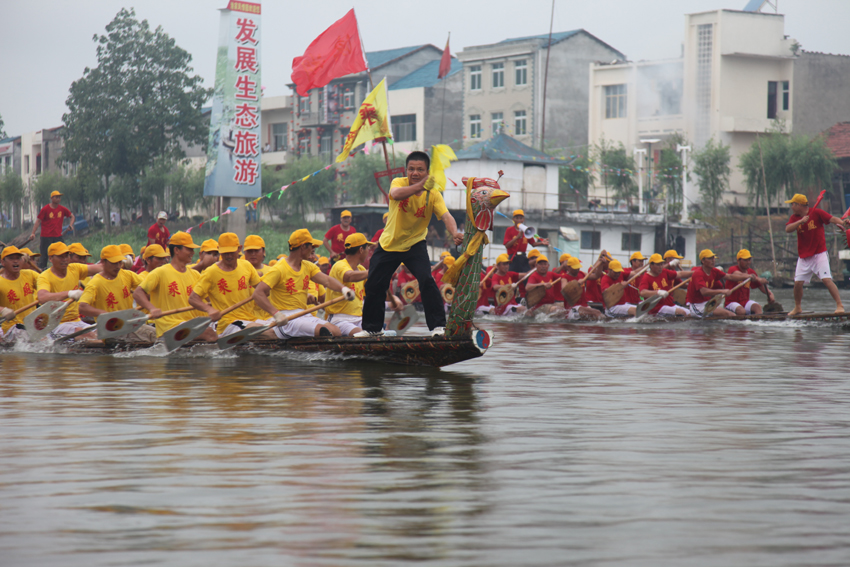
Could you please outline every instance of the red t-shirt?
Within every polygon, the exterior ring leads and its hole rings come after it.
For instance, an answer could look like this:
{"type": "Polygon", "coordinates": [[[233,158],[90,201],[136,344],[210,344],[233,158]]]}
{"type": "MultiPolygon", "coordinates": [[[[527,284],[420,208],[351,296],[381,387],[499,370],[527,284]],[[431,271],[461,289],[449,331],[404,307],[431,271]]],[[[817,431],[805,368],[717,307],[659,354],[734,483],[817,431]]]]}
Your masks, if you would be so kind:
{"type": "Polygon", "coordinates": [[[157,223],[154,223],[149,229],[147,235],[148,239],[147,244],[158,244],[163,247],[163,249],[167,251],[168,243],[170,239],[170,232],[165,225],[161,226],[157,223]]]}
{"type": "MultiPolygon", "coordinates": [[[[752,281],[748,281],[745,285],[726,297],[725,305],[729,305],[732,301],[738,303],[742,306],[746,305],[750,298],[750,292],[752,281]]],[[[731,289],[740,284],[742,282],[731,281],[727,281],[725,285],[726,289],[731,289]]],[[[733,265],[728,272],[730,274],[743,271],[736,265],[733,265]]],[[[758,276],[757,272],[752,269],[748,269],[746,273],[754,276],[758,276]]]]}
{"type": "Polygon", "coordinates": [[[603,303],[602,291],[600,287],[600,279],[588,279],[585,284],[585,296],[588,302],[603,303]]]}
{"type": "MultiPolygon", "coordinates": [[[[672,270],[665,269],[655,278],[648,270],[640,279],[639,290],[650,290],[654,291],[661,290],[670,290],[677,278],[677,272],[672,270]]],[[[662,306],[674,306],[672,297],[668,295],[668,297],[659,302],[650,313],[658,313],[662,306]]]]}
{"type": "Polygon", "coordinates": [[[528,285],[544,283],[553,281],[558,282],[550,287],[543,298],[536,306],[556,303],[560,301],[562,297],[560,293],[560,278],[558,274],[550,271],[541,276],[536,270],[526,281],[528,285]]]}
{"type": "MultiPolygon", "coordinates": [[[[624,296],[626,302],[635,305],[639,304],[641,300],[639,295],[638,282],[635,281],[625,287],[624,296]]],[[[624,281],[628,281],[632,276],[633,271],[632,268],[624,268],[623,275],[624,281]]]]}
{"type": "MultiPolygon", "coordinates": [[[[507,248],[507,253],[511,259],[516,253],[520,252],[525,253],[529,244],[533,246],[537,243],[534,238],[528,239],[522,236],[513,247],[507,248]]],[[[503,244],[507,247],[507,243],[520,233],[518,229],[515,225],[507,227],[503,241],[503,244]]]]}
{"type": "MultiPolygon", "coordinates": [[[[519,280],[519,276],[517,272],[509,271],[504,275],[500,275],[497,271],[485,282],[485,290],[482,294],[482,298],[486,295],[488,299],[492,299],[493,304],[497,306],[496,295],[496,289],[505,285],[509,285],[515,283],[519,280]]],[[[506,310],[509,305],[517,305],[516,300],[516,293],[514,297],[502,307],[497,307],[497,314],[500,314],[506,310]]]]}
{"type": "MultiPolygon", "coordinates": [[[[569,275],[566,271],[561,273],[561,277],[564,282],[575,281],[583,279],[586,275],[585,273],[579,270],[579,272],[574,276],[569,275]]],[[[580,297],[575,306],[582,306],[587,307],[588,300],[587,297],[586,288],[583,288],[580,297]]],[[[568,309],[572,306],[565,297],[564,300],[564,306],[568,309]]],[[[590,283],[589,279],[586,283],[590,283]]]]}
{"type": "MultiPolygon", "coordinates": [[[[832,215],[821,209],[810,209],[808,213],[810,219],[808,222],[797,227],[797,236],[798,256],[801,258],[807,258],[826,251],[826,247],[824,225],[829,223],[832,215]]],[[[791,216],[786,225],[800,220],[802,217],[796,214],[791,216]]]]}
{"type": "Polygon", "coordinates": [[[55,208],[48,204],[43,207],[37,216],[41,221],[41,237],[61,237],[63,220],[71,216],[71,211],[63,206],[60,205],[55,208]]]}
{"type": "MultiPolygon", "coordinates": [[[[624,269],[622,275],[616,281],[610,278],[610,277],[606,272],[600,279],[600,287],[602,292],[603,292],[615,283],[625,283],[628,278],[627,270],[630,274],[630,269],[624,269]]],[[[626,293],[624,292],[619,301],[614,305],[622,305],[627,303],[627,298],[626,293]]],[[[626,286],[625,291],[627,291],[629,286],[626,286]]]]}
{"type": "Polygon", "coordinates": [[[704,269],[701,265],[693,270],[691,281],[688,285],[686,301],[693,304],[702,304],[711,298],[703,295],[700,291],[702,288],[715,289],[723,289],[722,279],[727,274],[718,268],[713,268],[709,274],[706,274],[704,269]]]}
{"type": "Polygon", "coordinates": [[[331,244],[332,254],[343,254],[345,250],[345,241],[347,237],[357,232],[354,226],[350,226],[348,230],[345,230],[338,224],[329,229],[324,236],[331,244]]]}
{"type": "Polygon", "coordinates": [[[384,228],[380,228],[374,235],[371,240],[371,242],[378,242],[381,236],[384,231],[384,228]]]}

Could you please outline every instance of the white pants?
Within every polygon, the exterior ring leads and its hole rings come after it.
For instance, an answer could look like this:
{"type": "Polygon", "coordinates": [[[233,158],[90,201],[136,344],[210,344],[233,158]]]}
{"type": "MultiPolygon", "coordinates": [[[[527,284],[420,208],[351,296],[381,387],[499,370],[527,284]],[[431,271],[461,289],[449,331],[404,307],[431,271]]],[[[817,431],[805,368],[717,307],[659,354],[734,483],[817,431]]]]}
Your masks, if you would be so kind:
{"type": "Polygon", "coordinates": [[[0,328],[0,339],[8,342],[9,343],[13,343],[20,339],[28,336],[25,330],[17,327],[18,326],[12,326],[4,333],[0,328]]]}
{"type": "Polygon", "coordinates": [[[567,320],[576,320],[580,319],[581,316],[579,312],[579,306],[572,306],[567,312],[567,317],[566,315],[567,320]]]}
{"type": "Polygon", "coordinates": [[[92,332],[96,330],[96,325],[90,325],[79,320],[75,321],[60,323],[49,335],[51,339],[56,340],[60,338],[74,333],[85,328],[91,328],[92,332]]]}
{"type": "Polygon", "coordinates": [[[707,300],[703,302],[695,304],[693,303],[688,303],[686,307],[690,309],[692,315],[700,318],[704,317],[705,304],[709,301],[707,300]]]}
{"type": "MultiPolygon", "coordinates": [[[[243,330],[253,323],[268,324],[272,320],[264,321],[256,321],[236,320],[227,326],[224,330],[219,336],[220,337],[226,336],[235,333],[239,332],[243,330]],[[237,323],[241,323],[241,326],[237,324],[237,323]]],[[[214,330],[217,323],[212,323],[214,330]]]]}
{"type": "Polygon", "coordinates": [[[476,314],[479,315],[486,315],[490,314],[494,312],[494,306],[480,306],[476,308],[476,314]]]}
{"type": "MultiPolygon", "coordinates": [[[[333,324],[339,328],[343,336],[349,336],[352,331],[356,329],[361,329],[362,321],[362,317],[345,314],[329,314],[328,322],[333,324]]],[[[315,332],[315,327],[313,327],[313,332],[315,332]]]]}
{"type": "Polygon", "coordinates": [[[673,316],[677,315],[677,309],[682,309],[681,307],[675,306],[662,306],[657,314],[662,315],[668,315],[673,316]]]}
{"type": "Polygon", "coordinates": [[[742,307],[745,309],[745,313],[748,315],[752,314],[752,308],[754,305],[758,305],[758,303],[752,300],[748,300],[746,305],[742,306],[739,302],[730,302],[725,308],[730,311],[734,312],[738,307],[742,307]]]}
{"type": "MultiPolygon", "coordinates": [[[[315,328],[321,325],[323,325],[327,322],[310,314],[292,320],[282,326],[273,327],[273,330],[276,336],[281,339],[287,339],[297,337],[311,337],[315,336],[315,328]]],[[[280,310],[287,316],[301,312],[301,309],[293,310],[280,310]]],[[[272,324],[275,320],[270,319],[260,322],[264,324],[272,324]]]]}
{"type": "Polygon", "coordinates": [[[809,283],[814,274],[821,280],[828,279],[832,279],[827,252],[822,252],[808,258],[798,258],[795,275],[795,282],[799,281],[809,283]]]}
{"type": "Polygon", "coordinates": [[[610,317],[625,317],[629,316],[629,309],[637,306],[633,305],[635,304],[625,303],[624,304],[616,305],[606,310],[606,314],[610,317]]]}

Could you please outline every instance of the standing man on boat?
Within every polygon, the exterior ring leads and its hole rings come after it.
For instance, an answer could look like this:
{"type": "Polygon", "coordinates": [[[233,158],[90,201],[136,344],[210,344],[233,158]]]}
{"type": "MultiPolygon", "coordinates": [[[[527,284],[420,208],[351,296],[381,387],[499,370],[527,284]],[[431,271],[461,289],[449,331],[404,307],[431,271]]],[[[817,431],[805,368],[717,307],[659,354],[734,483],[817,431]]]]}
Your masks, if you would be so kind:
{"type": "MultiPolygon", "coordinates": [[[[766,286],[768,279],[759,277],[756,271],[751,268],[752,256],[748,250],[742,249],[736,255],[737,264],[730,267],[728,274],[738,273],[749,274],[753,278],[743,286],[726,297],[725,308],[739,316],[750,315],[759,315],[763,313],[762,306],[750,298],[751,283],[756,282],[756,287],[766,294],[768,298],[768,303],[772,303],[776,299],[766,286]]],[[[726,281],[726,288],[730,290],[736,286],[736,282],[726,281]]]]}
{"type": "Polygon", "coordinates": [[[796,193],[791,199],[784,202],[790,204],[792,215],[786,225],[786,233],[797,232],[798,259],[795,273],[794,294],[795,308],[787,314],[791,316],[802,313],[803,284],[810,282],[813,275],[817,275],[827,288],[836,304],[835,314],[844,313],[844,307],[837,288],[832,278],[826,246],[824,224],[835,224],[845,230],[850,226],[850,219],[843,220],[820,209],[809,209],[807,196],[796,193]]]}
{"type": "MultiPolygon", "coordinates": [[[[51,338],[55,340],[61,337],[75,332],[89,326],[81,321],[77,301],[84,295],[81,286],[82,281],[89,277],[101,272],[103,268],[101,264],[94,264],[88,265],[70,262],[71,254],[67,245],[61,242],[52,243],[48,250],[48,259],[52,266],[45,270],[39,275],[37,283],[38,288],[37,299],[42,304],[52,301],[64,301],[68,299],[72,300],[67,307],[60,323],[50,334],[51,338]]],[[[82,339],[96,339],[96,334],[85,334],[82,339]]]]}
{"type": "Polygon", "coordinates": [[[345,241],[348,236],[356,233],[356,229],[351,225],[352,219],[351,211],[343,210],[340,216],[340,223],[330,228],[325,234],[323,243],[325,247],[331,255],[331,260],[338,260],[345,257],[345,241]]]}
{"type": "Polygon", "coordinates": [[[409,154],[406,160],[407,177],[394,179],[391,186],[388,221],[375,252],[370,260],[369,275],[365,288],[366,294],[363,310],[363,331],[356,336],[381,336],[385,315],[385,301],[386,293],[395,270],[403,262],[418,280],[427,324],[433,335],[445,335],[446,316],[442,297],[432,275],[425,239],[429,222],[432,215],[441,219],[456,245],[462,244],[463,238],[446,206],[441,192],[435,188],[425,189],[429,176],[430,158],[426,152],[414,151],[409,154]]]}
{"type": "Polygon", "coordinates": [[[35,237],[40,227],[40,250],[41,254],[38,265],[40,269],[44,269],[46,265],[48,248],[52,243],[62,241],[63,229],[63,222],[65,218],[70,218],[70,223],[69,227],[72,233],[74,232],[75,215],[68,209],[61,205],[61,199],[63,194],[58,191],[53,191],[50,195],[50,203],[44,206],[38,214],[31,233],[31,239],[35,237]]]}
{"type": "Polygon", "coordinates": [[[508,255],[511,259],[510,270],[517,272],[527,272],[530,268],[528,262],[530,258],[526,257],[526,252],[528,245],[535,246],[539,244],[547,246],[550,245],[548,239],[542,239],[537,240],[533,237],[529,239],[524,236],[523,232],[519,229],[519,225],[524,223],[524,212],[521,208],[513,211],[512,218],[514,224],[506,229],[503,244],[506,246],[508,255]]]}

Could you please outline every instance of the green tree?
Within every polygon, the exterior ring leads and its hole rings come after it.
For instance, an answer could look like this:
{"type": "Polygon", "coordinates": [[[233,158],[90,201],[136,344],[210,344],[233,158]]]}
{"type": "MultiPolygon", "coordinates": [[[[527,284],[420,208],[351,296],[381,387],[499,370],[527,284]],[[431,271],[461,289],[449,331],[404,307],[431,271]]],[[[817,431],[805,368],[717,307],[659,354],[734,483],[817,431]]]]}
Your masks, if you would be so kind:
{"type": "MultiPolygon", "coordinates": [[[[387,169],[383,154],[368,154],[360,152],[346,162],[344,173],[341,177],[341,186],[345,200],[360,204],[375,202],[384,203],[385,199],[378,187],[374,176],[376,172],[383,171],[387,169]]],[[[382,185],[385,191],[389,192],[390,181],[382,178],[382,185]]]]}
{"type": "Polygon", "coordinates": [[[5,125],[1,114],[0,117],[0,139],[6,138],[7,136],[6,132],[5,131],[5,125]]]}
{"type": "Polygon", "coordinates": [[[0,208],[12,221],[13,228],[21,218],[18,212],[23,205],[24,199],[24,190],[22,177],[12,170],[7,170],[4,176],[0,180],[0,208]]]}
{"type": "Polygon", "coordinates": [[[193,145],[205,145],[209,127],[201,113],[202,104],[211,96],[211,89],[203,89],[201,76],[191,76],[191,55],[180,47],[160,28],[152,31],[147,21],[136,21],[134,10],[122,9],[106,27],[107,34],[93,37],[97,45],[98,67],[85,69],[82,77],[73,83],[66,101],[69,111],[63,116],[65,145],[63,161],[83,164],[103,178],[108,215],[111,177],[120,176],[125,180],[121,187],[126,190],[137,191],[146,169],[158,158],[178,159],[185,156],[180,141],[193,145]]]}
{"type": "Polygon", "coordinates": [[[615,147],[603,140],[596,148],[599,163],[601,170],[600,177],[606,188],[606,194],[609,187],[613,190],[613,197],[618,200],[626,200],[630,203],[632,198],[637,196],[637,187],[634,180],[636,166],[633,158],[627,154],[622,142],[615,147]]]}
{"type": "Polygon", "coordinates": [[[325,160],[319,156],[310,156],[295,160],[279,172],[280,176],[275,175],[274,185],[267,190],[264,179],[264,193],[278,189],[285,184],[289,186],[283,193],[279,200],[276,194],[263,201],[269,209],[283,218],[290,217],[296,217],[303,220],[306,215],[336,204],[337,187],[334,169],[323,169],[326,165],[325,160]],[[311,175],[308,179],[302,181],[303,177],[311,175]]]}
{"type": "Polygon", "coordinates": [[[179,163],[167,176],[166,182],[170,192],[170,210],[182,210],[183,217],[188,217],[190,211],[205,201],[203,194],[205,173],[203,169],[192,168],[179,163]]]}
{"type": "Polygon", "coordinates": [[[560,199],[566,201],[572,200],[578,197],[585,199],[587,198],[589,189],[595,180],[591,168],[594,160],[590,154],[592,149],[584,145],[570,164],[559,168],[559,191],[560,199]]]}
{"type": "Polygon", "coordinates": [[[711,138],[703,148],[693,153],[693,159],[694,163],[693,172],[697,176],[700,193],[704,201],[712,207],[713,215],[717,216],[717,206],[729,184],[729,177],[731,173],[730,164],[730,147],[716,142],[711,138]]]}

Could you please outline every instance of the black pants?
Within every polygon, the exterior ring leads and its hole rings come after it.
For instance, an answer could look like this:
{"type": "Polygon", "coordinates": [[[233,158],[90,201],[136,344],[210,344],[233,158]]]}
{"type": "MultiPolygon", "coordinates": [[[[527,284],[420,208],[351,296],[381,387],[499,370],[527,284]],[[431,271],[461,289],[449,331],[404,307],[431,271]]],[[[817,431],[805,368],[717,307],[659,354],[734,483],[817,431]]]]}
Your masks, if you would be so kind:
{"type": "Polygon", "coordinates": [[[509,270],[520,273],[527,272],[529,269],[529,264],[528,259],[525,253],[518,252],[514,256],[510,263],[509,270]]]}
{"type": "Polygon", "coordinates": [[[46,267],[48,259],[48,250],[49,246],[56,242],[63,242],[63,237],[49,237],[42,236],[40,239],[40,250],[41,256],[36,260],[38,260],[37,264],[39,268],[43,270],[46,267]]]}
{"type": "Polygon", "coordinates": [[[369,274],[365,287],[365,295],[361,328],[372,333],[382,330],[384,321],[386,293],[394,273],[402,262],[418,281],[427,324],[430,330],[447,325],[443,300],[431,272],[431,265],[428,257],[426,243],[424,240],[417,243],[406,252],[388,252],[378,246],[370,261],[369,274]]]}

